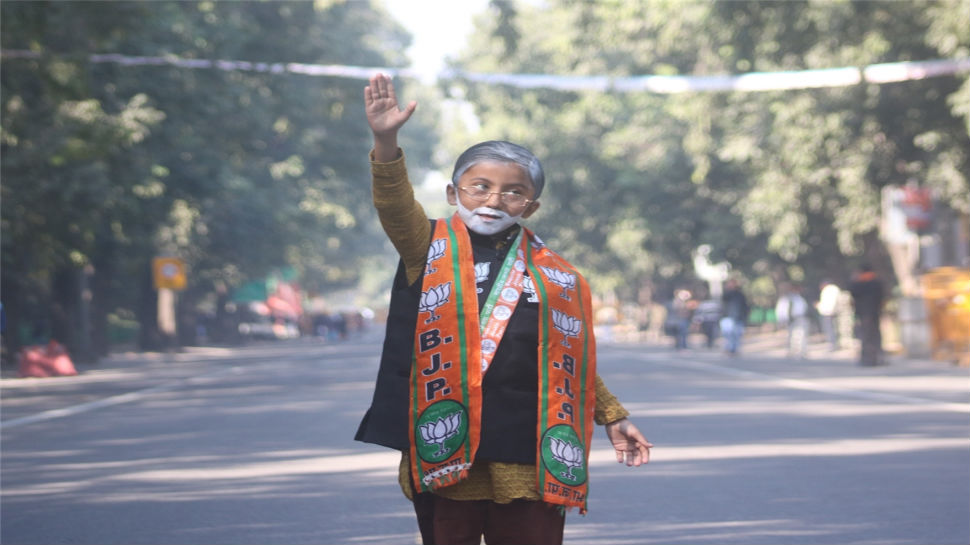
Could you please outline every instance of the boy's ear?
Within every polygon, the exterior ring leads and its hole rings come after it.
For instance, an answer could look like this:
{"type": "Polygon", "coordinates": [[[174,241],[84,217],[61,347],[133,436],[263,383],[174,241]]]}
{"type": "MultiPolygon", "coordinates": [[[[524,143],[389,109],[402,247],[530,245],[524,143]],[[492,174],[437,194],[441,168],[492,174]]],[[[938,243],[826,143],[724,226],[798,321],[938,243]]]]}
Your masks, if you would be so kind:
{"type": "Polygon", "coordinates": [[[540,206],[540,202],[537,200],[530,203],[522,214],[522,218],[525,219],[532,215],[538,210],[540,206]]]}
{"type": "Polygon", "coordinates": [[[457,205],[457,195],[455,187],[452,183],[446,186],[446,194],[447,200],[450,205],[457,205]]]}

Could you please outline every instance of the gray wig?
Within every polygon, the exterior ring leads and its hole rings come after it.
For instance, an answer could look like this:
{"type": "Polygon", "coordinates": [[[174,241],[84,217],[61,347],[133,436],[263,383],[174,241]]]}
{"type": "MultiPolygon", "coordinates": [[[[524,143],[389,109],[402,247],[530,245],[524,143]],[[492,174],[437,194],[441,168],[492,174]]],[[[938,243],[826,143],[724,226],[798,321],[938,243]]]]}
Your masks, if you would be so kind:
{"type": "Polygon", "coordinates": [[[538,198],[544,186],[544,174],[541,164],[534,154],[524,147],[505,141],[485,141],[470,147],[459,156],[455,165],[452,177],[452,181],[456,186],[461,176],[471,167],[480,162],[496,162],[517,164],[527,172],[535,190],[535,195],[533,200],[538,198]]]}

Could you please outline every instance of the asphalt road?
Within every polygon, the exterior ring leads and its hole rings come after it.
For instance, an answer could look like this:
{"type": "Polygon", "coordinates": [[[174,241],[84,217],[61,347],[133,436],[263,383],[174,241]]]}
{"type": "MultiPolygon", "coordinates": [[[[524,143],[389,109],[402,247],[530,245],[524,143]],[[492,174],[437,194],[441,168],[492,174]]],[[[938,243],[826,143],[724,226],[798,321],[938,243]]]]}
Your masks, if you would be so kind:
{"type": "MultiPolygon", "coordinates": [[[[376,331],[365,337],[329,344],[305,340],[231,348],[192,349],[175,355],[122,354],[70,378],[1,380],[0,540],[4,544],[418,544],[411,508],[396,484],[397,454],[351,440],[358,422],[370,401],[380,339],[376,331]]],[[[638,469],[617,465],[600,429],[593,438],[589,515],[567,515],[566,544],[968,544],[970,533],[970,370],[940,362],[894,359],[889,367],[854,367],[850,355],[813,353],[809,360],[789,360],[769,341],[752,342],[743,356],[730,359],[713,349],[676,352],[662,346],[600,343],[600,374],[655,446],[651,463],[638,469]]]]}

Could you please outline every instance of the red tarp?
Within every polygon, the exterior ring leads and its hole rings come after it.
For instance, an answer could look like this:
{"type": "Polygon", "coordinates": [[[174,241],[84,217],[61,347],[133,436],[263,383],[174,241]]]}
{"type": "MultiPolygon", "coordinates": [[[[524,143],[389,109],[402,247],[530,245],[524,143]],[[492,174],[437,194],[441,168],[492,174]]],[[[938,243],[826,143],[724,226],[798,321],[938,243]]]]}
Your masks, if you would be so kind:
{"type": "Polygon", "coordinates": [[[52,339],[47,345],[32,345],[23,348],[19,354],[18,369],[20,377],[74,376],[78,374],[68,353],[64,346],[52,339]]]}

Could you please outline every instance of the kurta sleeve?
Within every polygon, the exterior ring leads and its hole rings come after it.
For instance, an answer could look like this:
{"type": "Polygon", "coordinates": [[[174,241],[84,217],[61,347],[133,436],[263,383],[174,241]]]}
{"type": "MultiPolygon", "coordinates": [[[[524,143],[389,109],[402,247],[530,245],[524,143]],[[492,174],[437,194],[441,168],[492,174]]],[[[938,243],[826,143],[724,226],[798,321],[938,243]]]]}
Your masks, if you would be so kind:
{"type": "Polygon", "coordinates": [[[385,163],[373,161],[373,150],[370,155],[371,163],[373,201],[383,228],[403,261],[409,285],[415,282],[420,276],[425,265],[431,233],[430,223],[422,206],[415,200],[413,190],[407,172],[404,154],[399,147],[397,160],[385,163]]]}
{"type": "Polygon", "coordinates": [[[601,377],[597,373],[595,381],[596,402],[594,413],[594,419],[597,424],[604,425],[611,423],[626,417],[630,414],[607,388],[601,377]]]}

